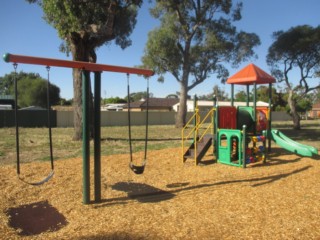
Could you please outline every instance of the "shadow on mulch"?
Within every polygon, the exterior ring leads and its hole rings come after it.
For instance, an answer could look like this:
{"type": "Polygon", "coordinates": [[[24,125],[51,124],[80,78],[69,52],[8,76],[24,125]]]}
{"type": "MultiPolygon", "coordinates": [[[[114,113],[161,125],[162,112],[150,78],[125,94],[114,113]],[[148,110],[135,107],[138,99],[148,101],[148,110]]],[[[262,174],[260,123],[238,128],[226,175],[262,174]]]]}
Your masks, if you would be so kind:
{"type": "Polygon", "coordinates": [[[162,190],[146,184],[141,183],[127,182],[120,182],[113,185],[112,189],[125,192],[128,194],[128,198],[137,200],[138,201],[143,203],[152,202],[158,202],[166,200],[168,200],[174,197],[175,195],[167,191],[162,190]],[[154,196],[159,196],[155,198],[154,196]]]}
{"type": "Polygon", "coordinates": [[[201,189],[209,189],[215,186],[232,184],[241,183],[249,183],[251,187],[258,187],[266,184],[270,184],[279,180],[286,178],[290,176],[307,170],[313,166],[306,166],[299,169],[294,170],[290,172],[281,174],[256,178],[233,180],[223,181],[212,183],[206,183],[193,186],[187,186],[191,183],[187,182],[183,183],[176,183],[168,184],[166,188],[179,188],[179,189],[168,191],[164,191],[160,189],[150,186],[146,184],[126,182],[119,182],[112,186],[112,189],[128,192],[128,197],[124,197],[107,199],[102,200],[101,202],[94,206],[94,208],[99,208],[119,204],[127,204],[129,200],[134,199],[140,202],[157,202],[171,199],[178,193],[201,189]]]}
{"type": "Polygon", "coordinates": [[[67,225],[68,223],[65,217],[55,208],[46,201],[38,202],[26,205],[23,205],[16,208],[9,208],[6,212],[6,214],[9,218],[9,226],[19,231],[19,235],[23,236],[27,236],[36,235],[48,231],[57,231],[67,225]]]}
{"type": "Polygon", "coordinates": [[[123,232],[115,232],[117,233],[109,234],[101,234],[89,236],[87,236],[76,238],[76,240],[104,240],[108,239],[121,240],[137,240],[152,239],[152,236],[150,239],[150,234],[146,237],[135,234],[123,232]]]}

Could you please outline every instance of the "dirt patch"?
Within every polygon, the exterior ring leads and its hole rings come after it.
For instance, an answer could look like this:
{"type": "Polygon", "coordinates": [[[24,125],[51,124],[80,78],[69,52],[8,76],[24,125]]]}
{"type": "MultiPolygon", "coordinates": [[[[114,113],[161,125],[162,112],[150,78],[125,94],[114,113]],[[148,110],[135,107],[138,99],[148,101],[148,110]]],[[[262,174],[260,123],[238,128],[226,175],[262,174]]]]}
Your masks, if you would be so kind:
{"type": "MultiPolygon", "coordinates": [[[[173,239],[320,239],[320,233],[320,180],[320,160],[290,154],[283,150],[275,148],[266,164],[257,163],[245,169],[219,164],[212,164],[214,158],[209,153],[205,158],[206,162],[201,166],[196,166],[189,160],[183,165],[179,148],[162,150],[150,151],[145,171],[142,175],[135,175],[128,167],[129,155],[117,155],[102,157],[102,202],[98,204],[82,205],[82,161],[80,158],[55,161],[55,176],[48,182],[40,186],[29,186],[19,180],[15,173],[15,166],[0,166],[0,188],[2,193],[0,200],[0,234],[5,239],[30,239],[30,236],[22,236],[21,231],[10,226],[11,221],[7,214],[9,210],[45,203],[64,217],[64,223],[53,231],[50,227],[33,235],[31,239],[173,239]]],[[[22,178],[32,181],[43,178],[50,169],[50,164],[34,162],[22,165],[22,178]]],[[[143,153],[134,154],[134,159],[143,159],[143,153]]],[[[45,221],[52,227],[56,224],[45,221]]],[[[46,212],[43,208],[39,207],[40,212],[46,212]]],[[[35,216],[38,223],[41,216],[35,216]]],[[[93,189],[93,176],[90,184],[93,189]]],[[[93,190],[90,196],[93,200],[93,190]]]]}

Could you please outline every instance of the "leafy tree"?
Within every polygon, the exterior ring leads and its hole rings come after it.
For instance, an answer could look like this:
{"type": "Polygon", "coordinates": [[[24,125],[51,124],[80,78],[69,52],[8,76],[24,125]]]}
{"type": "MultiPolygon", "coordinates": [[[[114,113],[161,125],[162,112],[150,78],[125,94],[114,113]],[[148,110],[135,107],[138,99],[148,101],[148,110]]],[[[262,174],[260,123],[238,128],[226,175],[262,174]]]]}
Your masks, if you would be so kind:
{"type": "Polygon", "coordinates": [[[287,103],[286,98],[287,100],[286,94],[284,94],[284,93],[280,91],[275,91],[277,92],[273,93],[273,96],[276,96],[275,100],[274,97],[272,101],[276,101],[275,102],[273,105],[273,110],[276,111],[284,111],[286,109],[287,103]]]}
{"type": "Polygon", "coordinates": [[[128,102],[124,99],[119,97],[112,97],[110,98],[104,99],[103,103],[105,104],[112,103],[126,103],[128,102]]]}
{"type": "Polygon", "coordinates": [[[4,75],[6,76],[0,77],[0,95],[13,95],[14,93],[14,80],[15,76],[18,82],[19,81],[23,79],[36,79],[40,78],[40,75],[36,73],[26,73],[22,71],[16,74],[13,72],[12,72],[9,74],[4,75]]]}
{"type": "Polygon", "coordinates": [[[320,103],[320,88],[316,89],[311,93],[311,95],[312,102],[313,104],[317,103],[320,103]]]}
{"type": "MultiPolygon", "coordinates": [[[[17,105],[20,107],[34,106],[38,106],[46,108],[47,106],[47,80],[40,77],[40,75],[35,73],[30,73],[20,72],[16,74],[12,72],[13,73],[7,74],[3,77],[0,77],[0,90],[1,94],[8,95],[14,95],[14,78],[16,78],[18,85],[18,101],[17,105]]],[[[50,83],[50,104],[53,105],[58,104],[60,100],[60,89],[55,85],[50,83]]]]}
{"type": "Polygon", "coordinates": [[[309,112],[312,108],[312,93],[304,94],[304,88],[302,87],[296,87],[296,91],[294,95],[295,105],[296,103],[296,108],[297,112],[302,114],[305,115],[308,110],[309,112]]]}
{"type": "Polygon", "coordinates": [[[227,101],[231,99],[229,98],[227,93],[217,85],[216,84],[213,88],[213,94],[211,95],[215,95],[219,101],[227,101]]]}
{"type": "Polygon", "coordinates": [[[68,100],[64,98],[60,98],[60,100],[59,105],[64,106],[71,106],[72,104],[73,99],[70,99],[68,100]]]}
{"type": "Polygon", "coordinates": [[[312,108],[312,102],[309,100],[311,99],[305,98],[303,99],[297,103],[297,111],[305,114],[306,112],[311,110],[312,108]]]}
{"type": "Polygon", "coordinates": [[[212,101],[214,96],[216,97],[218,101],[226,101],[230,100],[227,93],[221,88],[217,85],[216,84],[213,88],[213,89],[212,93],[206,94],[207,95],[198,96],[198,99],[201,100],[205,100],[212,101]]]}
{"type": "Polygon", "coordinates": [[[176,120],[176,127],[182,127],[185,123],[187,110],[186,105],[188,91],[204,81],[211,75],[215,74],[218,79],[225,81],[228,75],[228,71],[222,62],[227,62],[231,63],[235,66],[242,61],[247,59],[254,54],[252,48],[261,42],[256,34],[243,32],[237,32],[236,27],[232,25],[233,22],[241,19],[241,13],[242,4],[233,5],[231,0],[187,0],[183,1],[169,0],[156,0],[155,6],[151,9],[151,13],[154,18],[160,19],[161,25],[150,32],[142,61],[145,67],[152,68],[160,76],[158,80],[163,81],[163,74],[169,73],[180,83],[180,105],[176,120]]]}
{"type": "Polygon", "coordinates": [[[178,99],[180,97],[176,94],[170,94],[165,97],[168,98],[178,99]]]}
{"type": "Polygon", "coordinates": [[[234,99],[236,101],[242,102],[246,102],[247,98],[247,94],[246,91],[242,90],[239,91],[235,94],[234,99]]]}
{"type": "MultiPolygon", "coordinates": [[[[142,99],[146,99],[147,97],[148,96],[146,91],[142,92],[130,93],[130,101],[132,102],[136,101],[140,101],[142,99]]],[[[153,94],[149,92],[149,98],[152,98],[153,96],[153,94]]],[[[126,96],[126,100],[128,100],[128,96],[126,96]]]]}
{"type": "MultiPolygon", "coordinates": [[[[287,102],[282,98],[282,94],[278,93],[276,88],[273,87],[272,90],[272,97],[271,101],[272,107],[274,111],[278,108],[278,106],[282,107],[286,105],[287,102]]],[[[257,101],[269,102],[269,87],[267,86],[262,85],[258,87],[256,92],[257,96],[257,101]]],[[[254,94],[252,90],[252,95],[254,94]]]]}
{"type": "Polygon", "coordinates": [[[314,28],[307,25],[292,27],[287,32],[281,31],[273,33],[274,40],[273,44],[269,47],[267,58],[267,63],[272,69],[272,74],[277,78],[279,82],[284,82],[286,86],[288,94],[288,99],[287,99],[293,121],[293,125],[294,129],[300,129],[300,117],[297,110],[297,99],[295,99],[298,95],[296,93],[299,87],[303,89],[303,93],[299,97],[303,98],[308,93],[320,87],[320,83],[314,87],[310,87],[311,80],[314,80],[318,75],[320,68],[320,26],[314,28]],[[299,71],[299,84],[295,87],[289,79],[289,73],[295,69],[299,71]]]}
{"type": "MultiPolygon", "coordinates": [[[[96,62],[97,58],[96,53],[96,49],[112,40],[123,49],[131,45],[131,41],[129,37],[136,23],[137,9],[142,5],[142,0],[49,0],[26,0],[31,3],[37,3],[42,7],[44,14],[44,19],[57,30],[59,36],[63,41],[60,50],[67,52],[71,52],[73,60],[77,61],[96,62]]],[[[73,74],[74,96],[73,100],[74,108],[74,124],[75,130],[73,140],[80,140],[82,136],[82,130],[81,125],[82,121],[81,94],[81,69],[73,69],[73,74]]]]}

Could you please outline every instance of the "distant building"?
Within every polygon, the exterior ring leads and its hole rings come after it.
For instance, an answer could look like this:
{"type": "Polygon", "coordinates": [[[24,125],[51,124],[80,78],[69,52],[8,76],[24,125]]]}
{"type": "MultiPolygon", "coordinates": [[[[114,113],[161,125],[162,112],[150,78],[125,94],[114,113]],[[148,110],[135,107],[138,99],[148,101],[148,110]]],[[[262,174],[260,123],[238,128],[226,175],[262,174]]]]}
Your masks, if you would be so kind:
{"type": "MultiPolygon", "coordinates": [[[[174,111],[174,105],[176,105],[179,101],[179,99],[169,98],[149,98],[148,105],[148,110],[151,111],[174,111]]],[[[147,108],[147,101],[144,99],[139,100],[141,101],[137,101],[130,103],[130,110],[133,111],[145,111],[147,108]]],[[[126,104],[123,106],[123,110],[127,111],[128,109],[128,104],[126,104]]]]}
{"type": "Polygon", "coordinates": [[[320,118],[320,102],[317,103],[312,106],[311,112],[310,110],[309,114],[309,117],[314,118],[320,118]]]}
{"type": "Polygon", "coordinates": [[[108,104],[101,106],[101,111],[123,111],[123,109],[124,105],[125,105],[127,104],[122,104],[118,103],[119,104],[108,104]]]}
{"type": "Polygon", "coordinates": [[[37,111],[42,110],[46,110],[48,109],[38,106],[29,106],[27,107],[18,109],[21,110],[31,110],[35,111],[36,110],[37,111]]]}
{"type": "Polygon", "coordinates": [[[12,106],[11,105],[1,104],[0,105],[0,110],[12,110],[12,106]]]}
{"type": "MultiPolygon", "coordinates": [[[[213,106],[213,101],[206,101],[200,100],[196,103],[198,104],[199,111],[206,111],[210,110],[213,106]]],[[[194,110],[194,101],[192,100],[188,100],[187,103],[187,112],[193,112],[194,110]]],[[[220,101],[216,103],[219,106],[231,106],[231,102],[227,101],[220,101]]],[[[259,107],[263,107],[261,106],[268,107],[269,105],[267,102],[257,101],[256,106],[259,107]]],[[[234,105],[235,107],[240,106],[246,106],[246,102],[234,102],[234,105]]],[[[180,102],[178,103],[173,106],[174,111],[178,111],[180,102]]],[[[253,102],[249,102],[249,106],[253,106],[253,102]]]]}
{"type": "Polygon", "coordinates": [[[10,95],[0,95],[0,109],[3,110],[14,109],[15,107],[15,103],[14,96],[10,95]]]}

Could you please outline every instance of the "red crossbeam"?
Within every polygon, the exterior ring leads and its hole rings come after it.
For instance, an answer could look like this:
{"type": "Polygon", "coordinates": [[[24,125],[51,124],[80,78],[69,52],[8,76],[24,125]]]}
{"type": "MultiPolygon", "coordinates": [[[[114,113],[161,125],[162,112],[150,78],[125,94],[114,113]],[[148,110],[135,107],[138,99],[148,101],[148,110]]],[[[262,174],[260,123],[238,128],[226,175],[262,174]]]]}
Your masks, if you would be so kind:
{"type": "Polygon", "coordinates": [[[87,62],[66,60],[54,59],[38,57],[18,55],[10,54],[8,53],[3,55],[4,61],[8,62],[29,64],[60,67],[73,68],[81,69],[93,72],[100,72],[104,71],[113,72],[133,74],[148,76],[154,75],[154,72],[152,70],[137,68],[118,66],[99,64],[87,62]]]}

